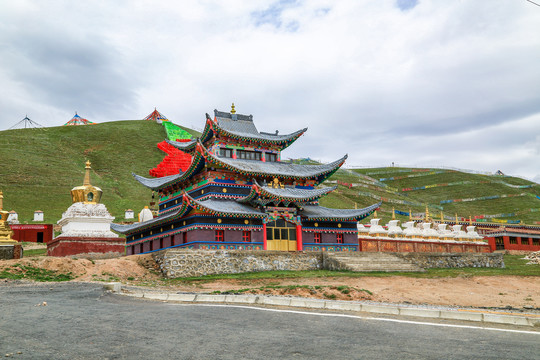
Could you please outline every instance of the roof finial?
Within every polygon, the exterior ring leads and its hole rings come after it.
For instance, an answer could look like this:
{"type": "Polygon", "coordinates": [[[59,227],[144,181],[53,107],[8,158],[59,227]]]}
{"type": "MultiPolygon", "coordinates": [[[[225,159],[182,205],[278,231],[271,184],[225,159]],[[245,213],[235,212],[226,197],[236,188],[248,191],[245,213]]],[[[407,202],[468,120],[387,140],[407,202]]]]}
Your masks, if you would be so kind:
{"type": "Polygon", "coordinates": [[[395,209],[393,206],[392,211],[392,220],[395,220],[396,218],[395,209]]]}
{"type": "Polygon", "coordinates": [[[3,208],[3,193],[4,192],[0,191],[0,210],[4,209],[3,208]]]}
{"type": "Polygon", "coordinates": [[[236,112],[234,103],[232,103],[231,110],[230,114],[231,112],[231,114],[235,114],[236,112]]]}

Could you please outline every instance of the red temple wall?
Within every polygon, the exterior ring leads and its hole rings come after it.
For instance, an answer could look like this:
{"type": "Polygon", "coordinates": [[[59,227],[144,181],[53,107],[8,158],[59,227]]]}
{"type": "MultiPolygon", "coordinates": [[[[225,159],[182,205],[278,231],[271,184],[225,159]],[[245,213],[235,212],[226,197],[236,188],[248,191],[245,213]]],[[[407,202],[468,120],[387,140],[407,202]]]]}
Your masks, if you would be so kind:
{"type": "Polygon", "coordinates": [[[13,239],[22,242],[38,242],[38,234],[41,233],[42,235],[42,243],[49,243],[53,238],[53,224],[12,224],[10,226],[14,233],[13,235],[13,239]]]}

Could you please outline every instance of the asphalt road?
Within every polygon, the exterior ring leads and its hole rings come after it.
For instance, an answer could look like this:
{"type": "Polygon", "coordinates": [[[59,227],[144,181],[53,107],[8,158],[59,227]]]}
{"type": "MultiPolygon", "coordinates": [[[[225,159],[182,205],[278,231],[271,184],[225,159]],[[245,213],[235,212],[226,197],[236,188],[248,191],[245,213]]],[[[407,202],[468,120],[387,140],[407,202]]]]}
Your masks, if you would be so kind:
{"type": "Polygon", "coordinates": [[[510,329],[494,330],[487,329],[393,322],[379,319],[338,317],[328,313],[324,316],[241,307],[185,305],[143,300],[104,292],[101,285],[68,283],[33,285],[0,284],[0,357],[10,353],[14,359],[518,359],[540,359],[540,333],[518,332],[514,332],[510,329]],[[37,306],[47,301],[47,306],[37,306]]]}

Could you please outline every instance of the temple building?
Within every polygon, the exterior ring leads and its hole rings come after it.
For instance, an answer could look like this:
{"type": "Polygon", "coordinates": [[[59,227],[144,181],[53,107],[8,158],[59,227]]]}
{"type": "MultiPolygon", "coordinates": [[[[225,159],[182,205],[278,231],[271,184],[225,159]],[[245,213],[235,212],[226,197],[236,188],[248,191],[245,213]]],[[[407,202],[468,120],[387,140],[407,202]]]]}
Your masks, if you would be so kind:
{"type": "Polygon", "coordinates": [[[158,178],[147,178],[133,174],[136,180],[158,194],[159,200],[157,217],[129,225],[110,224],[113,230],[126,235],[127,254],[139,254],[172,247],[198,249],[233,249],[299,251],[358,251],[357,221],[368,216],[379,207],[381,203],[362,209],[332,209],[319,206],[319,199],[337,188],[318,186],[339,169],[346,160],[347,155],[329,164],[317,165],[305,165],[281,160],[281,152],[304,134],[307,128],[288,134],[258,132],[251,115],[236,114],[234,103],[230,112],[215,111],[212,119],[207,113],[205,127],[199,138],[183,142],[166,140],[171,145],[193,157],[188,169],[175,174],[158,178]]]}

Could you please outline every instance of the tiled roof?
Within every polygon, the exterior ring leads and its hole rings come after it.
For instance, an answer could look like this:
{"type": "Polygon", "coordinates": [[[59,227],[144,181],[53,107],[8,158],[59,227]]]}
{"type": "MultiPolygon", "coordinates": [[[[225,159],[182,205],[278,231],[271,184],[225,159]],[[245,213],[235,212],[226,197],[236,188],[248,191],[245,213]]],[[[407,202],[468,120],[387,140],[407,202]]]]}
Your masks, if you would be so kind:
{"type": "Polygon", "coordinates": [[[507,227],[503,228],[495,229],[489,232],[485,235],[493,236],[496,234],[506,234],[513,233],[517,234],[536,235],[540,235],[540,231],[539,230],[529,229],[522,229],[516,228],[507,227]]]}
{"type": "Polygon", "coordinates": [[[193,199],[189,197],[190,201],[211,212],[212,213],[222,214],[225,215],[229,214],[242,215],[260,218],[264,218],[268,216],[259,210],[248,205],[245,205],[233,200],[218,200],[210,199],[199,201],[193,199]]]}
{"type": "Polygon", "coordinates": [[[314,205],[304,206],[302,211],[299,212],[300,215],[310,220],[327,219],[341,219],[345,220],[360,219],[365,217],[379,207],[380,207],[381,203],[378,203],[362,209],[333,209],[314,205]]]}
{"type": "Polygon", "coordinates": [[[142,185],[152,189],[157,189],[162,187],[168,184],[173,182],[178,179],[182,176],[182,173],[156,178],[146,178],[132,173],[132,174],[136,180],[142,184],[142,185]]]}
{"type": "Polygon", "coordinates": [[[126,225],[117,224],[111,223],[110,228],[115,231],[123,234],[130,233],[141,228],[155,225],[168,221],[166,220],[171,220],[178,216],[182,216],[185,211],[184,206],[182,208],[172,213],[165,215],[160,216],[144,222],[137,222],[132,224],[126,225]]]}
{"type": "Polygon", "coordinates": [[[340,159],[328,164],[318,165],[305,165],[283,162],[265,162],[253,160],[245,160],[219,157],[207,152],[207,156],[211,157],[215,162],[224,164],[241,171],[254,175],[267,175],[279,177],[306,178],[318,177],[318,176],[335,171],[342,165],[347,158],[347,155],[340,159]]]}
{"type": "Polygon", "coordinates": [[[197,140],[192,140],[185,142],[181,142],[169,140],[167,138],[166,142],[171,145],[180,150],[185,151],[190,151],[194,149],[197,142],[197,140]]]}
{"type": "Polygon", "coordinates": [[[218,127],[228,133],[233,135],[274,142],[287,142],[296,138],[306,131],[307,131],[307,128],[302,129],[290,134],[282,135],[259,132],[253,122],[253,116],[251,115],[232,114],[215,110],[214,111],[218,127]]]}
{"type": "Polygon", "coordinates": [[[294,200],[305,200],[316,199],[336,189],[338,187],[336,186],[319,189],[307,189],[284,187],[286,188],[275,188],[267,186],[262,186],[258,184],[255,180],[253,180],[254,184],[258,187],[263,194],[266,193],[271,196],[279,198],[284,198],[294,200]]]}

